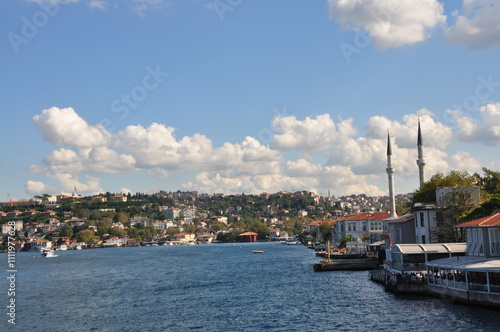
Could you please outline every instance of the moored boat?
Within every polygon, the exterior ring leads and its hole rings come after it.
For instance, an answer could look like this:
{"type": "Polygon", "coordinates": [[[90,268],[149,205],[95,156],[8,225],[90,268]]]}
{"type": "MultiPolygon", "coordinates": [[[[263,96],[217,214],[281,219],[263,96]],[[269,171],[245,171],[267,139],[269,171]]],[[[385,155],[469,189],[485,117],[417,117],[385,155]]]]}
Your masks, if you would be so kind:
{"type": "Polygon", "coordinates": [[[41,254],[44,257],[50,258],[51,257],[56,257],[58,256],[54,254],[54,250],[50,249],[46,249],[42,251],[41,254]]]}
{"type": "Polygon", "coordinates": [[[373,259],[352,259],[348,260],[323,260],[319,262],[314,264],[314,271],[317,272],[326,271],[349,270],[372,270],[378,268],[378,261],[373,259]]]}

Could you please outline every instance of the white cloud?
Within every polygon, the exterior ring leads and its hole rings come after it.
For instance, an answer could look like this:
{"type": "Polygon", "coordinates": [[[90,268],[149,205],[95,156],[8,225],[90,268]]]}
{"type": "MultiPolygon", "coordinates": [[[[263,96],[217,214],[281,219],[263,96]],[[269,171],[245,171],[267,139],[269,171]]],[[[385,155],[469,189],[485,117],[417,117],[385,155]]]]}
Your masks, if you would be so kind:
{"type": "Polygon", "coordinates": [[[333,148],[344,141],[348,137],[355,135],[357,131],[352,125],[352,119],[348,119],[335,124],[329,114],[322,114],[312,118],[308,117],[304,120],[299,120],[294,116],[275,116],[273,123],[273,130],[278,133],[274,137],[273,141],[270,145],[271,148],[279,150],[293,150],[316,151],[325,150],[333,148]]]}
{"type": "Polygon", "coordinates": [[[108,3],[106,1],[100,0],[90,0],[89,4],[90,8],[94,9],[95,8],[99,9],[103,11],[105,11],[107,7],[108,3]]]}
{"type": "Polygon", "coordinates": [[[55,145],[78,148],[83,148],[107,145],[111,135],[100,125],[91,126],[83,119],[70,107],[61,109],[56,107],[43,110],[41,114],[33,116],[33,121],[37,129],[42,133],[44,140],[55,145]]]}
{"type": "Polygon", "coordinates": [[[382,49],[402,46],[423,41],[429,38],[432,29],[446,21],[446,17],[443,13],[443,4],[436,0],[415,0],[411,1],[389,0],[354,0],[350,1],[342,0],[329,0],[329,9],[331,18],[341,24],[343,28],[356,31],[361,30],[367,31],[375,46],[382,49]]]}
{"type": "Polygon", "coordinates": [[[477,171],[481,170],[481,166],[480,162],[473,157],[472,158],[471,154],[465,151],[458,151],[457,153],[452,156],[452,163],[453,169],[462,170],[477,171]]]}
{"type": "Polygon", "coordinates": [[[132,191],[129,189],[125,187],[122,187],[120,190],[121,193],[125,195],[130,194],[128,193],[132,194],[132,191]]]}
{"type": "Polygon", "coordinates": [[[395,120],[391,120],[382,116],[374,116],[370,118],[366,127],[366,135],[371,138],[386,139],[388,129],[390,132],[391,136],[398,137],[398,146],[402,148],[414,148],[417,141],[417,129],[419,118],[421,125],[422,133],[424,137],[424,145],[433,146],[437,148],[444,149],[451,145],[453,137],[453,133],[451,128],[433,119],[433,113],[425,109],[421,109],[415,114],[408,114],[403,116],[401,121],[395,120]]]}
{"type": "Polygon", "coordinates": [[[500,46],[500,25],[499,21],[500,13],[500,0],[464,0],[462,7],[463,15],[457,15],[455,24],[451,27],[447,29],[446,33],[448,40],[451,44],[467,44],[471,50],[479,50],[491,47],[500,46]]]}
{"type": "MultiPolygon", "coordinates": [[[[445,150],[453,143],[452,129],[435,120],[433,113],[423,108],[414,114],[403,115],[398,121],[379,116],[369,118],[362,134],[353,126],[353,118],[334,123],[329,114],[307,117],[301,120],[293,116],[279,116],[274,119],[273,128],[276,133],[272,145],[264,145],[255,138],[249,137],[238,143],[227,142],[216,148],[208,137],[198,133],[180,138],[176,137],[174,128],[156,122],[147,127],[141,125],[129,126],[116,133],[110,133],[101,128],[89,124],[71,109],[51,108],[36,116],[34,122],[49,142],[56,145],[56,149],[42,160],[42,165],[30,166],[30,172],[45,175],[48,179],[60,183],[63,191],[71,192],[76,185],[80,192],[94,193],[103,191],[100,180],[100,175],[139,171],[155,179],[176,179],[176,172],[187,174],[195,173],[195,178],[182,184],[183,188],[205,192],[219,192],[230,193],[290,190],[333,191],[337,194],[365,193],[373,195],[387,194],[386,164],[387,129],[390,129],[393,147],[393,161],[396,172],[396,189],[400,180],[403,192],[413,191],[412,183],[418,183],[417,150],[417,125],[420,118],[425,148],[427,177],[439,171],[446,172],[453,166],[477,168],[478,164],[473,155],[461,152],[449,157],[445,150]],[[61,124],[95,132],[98,137],[87,138],[83,133],[69,133],[61,124]],[[87,179],[81,182],[80,177],[87,179]]],[[[484,122],[465,127],[466,118],[456,111],[452,111],[458,124],[463,137],[470,139],[481,132],[489,133],[487,140],[498,139],[500,131],[495,131],[500,120],[500,104],[489,104],[480,109],[484,122]]],[[[44,187],[39,183],[30,183],[29,188],[32,193],[44,187]]],[[[161,189],[161,182],[157,181],[155,186],[161,189]]]]}
{"type": "Polygon", "coordinates": [[[53,194],[57,193],[57,189],[54,187],[47,185],[44,183],[40,181],[36,181],[28,180],[25,185],[25,189],[26,193],[32,196],[46,194],[53,194]]]}
{"type": "Polygon", "coordinates": [[[500,144],[500,103],[491,103],[481,107],[478,111],[481,116],[481,121],[475,119],[469,116],[465,116],[458,111],[448,111],[448,113],[452,114],[459,128],[458,136],[461,141],[472,143],[481,143],[487,145],[495,146],[500,144]]]}

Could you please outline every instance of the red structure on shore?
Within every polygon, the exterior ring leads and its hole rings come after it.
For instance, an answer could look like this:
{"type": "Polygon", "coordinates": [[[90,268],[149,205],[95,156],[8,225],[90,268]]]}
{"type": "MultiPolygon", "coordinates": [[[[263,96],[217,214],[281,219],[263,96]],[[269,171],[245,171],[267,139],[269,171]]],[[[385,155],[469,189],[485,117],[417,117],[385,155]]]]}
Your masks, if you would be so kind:
{"type": "Polygon", "coordinates": [[[258,234],[253,232],[246,232],[241,234],[240,234],[237,239],[237,241],[242,242],[256,242],[258,237],[258,234]]]}

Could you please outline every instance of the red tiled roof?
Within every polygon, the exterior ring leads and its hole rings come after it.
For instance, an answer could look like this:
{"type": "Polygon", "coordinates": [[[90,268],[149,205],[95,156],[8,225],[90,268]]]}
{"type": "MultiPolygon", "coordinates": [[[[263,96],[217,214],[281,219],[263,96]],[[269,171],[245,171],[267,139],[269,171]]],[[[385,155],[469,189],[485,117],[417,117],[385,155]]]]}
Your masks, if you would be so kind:
{"type": "Polygon", "coordinates": [[[496,213],[496,214],[478,219],[456,225],[456,227],[462,227],[483,226],[500,226],[500,213],[496,213]]]}
{"type": "Polygon", "coordinates": [[[367,212],[362,212],[364,213],[358,213],[352,216],[349,216],[342,218],[336,220],[345,220],[349,221],[360,220],[371,220],[386,219],[391,215],[387,212],[375,212],[371,213],[367,212]]]}

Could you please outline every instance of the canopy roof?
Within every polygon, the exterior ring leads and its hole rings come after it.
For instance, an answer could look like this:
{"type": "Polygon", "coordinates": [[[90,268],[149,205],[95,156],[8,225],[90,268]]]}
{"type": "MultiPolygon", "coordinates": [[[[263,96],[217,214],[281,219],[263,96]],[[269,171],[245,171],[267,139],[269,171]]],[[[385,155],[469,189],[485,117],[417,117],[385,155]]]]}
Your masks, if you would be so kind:
{"type": "Polygon", "coordinates": [[[461,256],[463,257],[453,257],[434,260],[426,263],[427,266],[444,268],[447,269],[455,269],[475,271],[488,271],[500,273],[500,259],[489,259],[482,257],[461,256]]]}
{"type": "Polygon", "coordinates": [[[397,244],[392,246],[391,251],[394,252],[399,252],[405,254],[412,254],[435,253],[448,253],[465,252],[466,247],[466,243],[449,243],[447,244],[397,244]]]}

